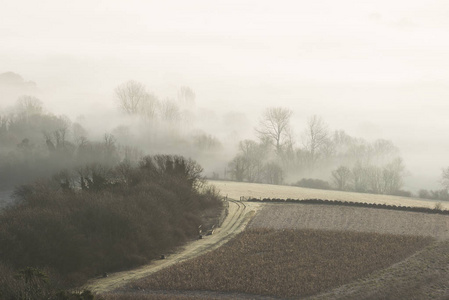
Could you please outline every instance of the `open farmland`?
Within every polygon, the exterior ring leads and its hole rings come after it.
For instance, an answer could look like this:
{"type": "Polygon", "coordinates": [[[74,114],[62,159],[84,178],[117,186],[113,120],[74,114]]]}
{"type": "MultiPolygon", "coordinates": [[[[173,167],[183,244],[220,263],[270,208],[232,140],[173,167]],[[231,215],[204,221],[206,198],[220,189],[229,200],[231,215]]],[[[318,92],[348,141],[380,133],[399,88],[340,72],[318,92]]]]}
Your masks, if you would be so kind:
{"type": "MultiPolygon", "coordinates": [[[[152,276],[133,283],[129,288],[134,291],[145,290],[210,291],[231,293],[240,299],[242,293],[252,295],[265,295],[279,297],[302,297],[312,295],[354,280],[376,270],[384,268],[403,259],[430,243],[433,239],[423,237],[390,235],[366,233],[308,230],[284,230],[252,229],[244,232],[224,246],[208,254],[163,270],[152,276]]],[[[205,297],[205,293],[197,292],[196,297],[205,297]]]]}
{"type": "MultiPolygon", "coordinates": [[[[413,206],[434,208],[436,201],[388,195],[373,194],[314,189],[291,186],[240,182],[226,181],[208,181],[220,190],[222,195],[227,196],[233,199],[240,199],[240,197],[268,198],[295,199],[320,199],[359,202],[385,204],[401,206],[413,206]]],[[[441,202],[442,208],[449,209],[449,202],[441,202]]]]}
{"type": "Polygon", "coordinates": [[[367,208],[330,205],[286,204],[265,204],[248,226],[252,228],[289,229],[314,229],[348,231],[381,233],[392,234],[425,236],[429,236],[441,239],[449,239],[449,216],[423,213],[367,208]]]}
{"type": "MultiPolygon", "coordinates": [[[[105,295],[107,299],[115,300],[136,299],[228,299],[271,299],[278,298],[339,299],[449,299],[449,216],[444,215],[371,208],[347,206],[288,203],[258,203],[255,215],[244,232],[223,246],[205,255],[172,266],[132,283],[113,294],[105,295]]],[[[224,183],[232,194],[219,187],[223,195],[237,199],[241,196],[288,198],[316,198],[347,201],[354,201],[400,205],[433,207],[435,203],[399,197],[315,190],[292,187],[278,187],[285,192],[278,196],[271,194],[278,186],[252,184],[224,183]],[[260,187],[259,195],[254,192],[260,187]],[[342,196],[333,198],[334,193],[342,196]]],[[[248,202],[251,206],[257,203],[248,202]]]]}
{"type": "MultiPolygon", "coordinates": [[[[395,211],[355,207],[280,203],[276,204],[263,204],[244,232],[226,245],[206,255],[178,264],[131,284],[124,290],[124,294],[136,293],[144,299],[156,299],[170,295],[209,299],[255,298],[268,299],[272,297],[309,297],[320,299],[374,299],[383,298],[406,299],[426,299],[429,294],[440,300],[449,295],[447,283],[449,267],[449,254],[448,216],[413,212],[395,211]]],[[[115,295],[113,299],[125,299],[115,295]]]]}

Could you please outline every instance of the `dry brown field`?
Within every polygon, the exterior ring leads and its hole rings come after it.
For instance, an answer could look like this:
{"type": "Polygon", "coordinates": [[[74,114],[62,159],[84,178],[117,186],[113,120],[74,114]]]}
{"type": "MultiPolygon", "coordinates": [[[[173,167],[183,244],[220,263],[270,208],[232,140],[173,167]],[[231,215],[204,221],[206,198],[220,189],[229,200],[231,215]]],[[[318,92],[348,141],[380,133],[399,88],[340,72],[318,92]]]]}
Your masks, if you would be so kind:
{"type": "Polygon", "coordinates": [[[390,267],[376,271],[363,278],[323,293],[309,297],[308,300],[319,300],[338,299],[342,300],[393,299],[415,300],[434,299],[449,299],[449,240],[435,242],[422,250],[400,262],[392,265],[390,267]]]}
{"type": "Polygon", "coordinates": [[[445,299],[449,296],[449,216],[421,213],[341,206],[279,203],[275,204],[262,204],[244,232],[220,248],[197,258],[177,264],[130,284],[118,294],[109,295],[111,300],[127,300],[132,295],[137,299],[198,299],[269,299],[273,298],[348,299],[445,299]]]}
{"type": "Polygon", "coordinates": [[[208,254],[161,271],[152,276],[134,283],[128,288],[135,291],[144,290],[211,291],[239,294],[262,295],[285,298],[310,296],[344,284],[400,261],[430,243],[434,239],[422,237],[350,232],[308,230],[283,230],[249,229],[224,246],[208,254]]]}
{"type": "MultiPolygon", "coordinates": [[[[208,181],[220,190],[222,195],[237,200],[241,197],[267,198],[296,199],[321,199],[370,203],[387,204],[401,206],[413,206],[434,208],[437,201],[418,199],[420,198],[412,198],[396,196],[359,193],[338,191],[311,189],[292,186],[276,185],[252,183],[225,181],[208,181]]],[[[449,202],[441,202],[442,208],[449,209],[449,202]]]]}
{"type": "Polygon", "coordinates": [[[266,204],[259,211],[249,224],[249,228],[292,229],[314,229],[347,231],[380,233],[406,235],[427,236],[433,237],[439,239],[449,239],[449,216],[445,215],[369,208],[332,205],[321,205],[301,204],[280,203],[276,204],[266,204]]]}
{"type": "MultiPolygon", "coordinates": [[[[107,299],[115,300],[142,299],[277,299],[281,298],[328,299],[449,299],[449,216],[443,215],[359,207],[289,203],[248,203],[248,207],[254,206],[256,213],[245,230],[238,236],[223,246],[202,256],[175,265],[132,283],[113,294],[105,295],[107,299]]],[[[400,197],[315,190],[302,188],[227,182],[212,182],[229,198],[251,197],[290,198],[302,199],[313,198],[359,202],[382,203],[396,205],[434,207],[434,203],[420,200],[400,197]]]]}

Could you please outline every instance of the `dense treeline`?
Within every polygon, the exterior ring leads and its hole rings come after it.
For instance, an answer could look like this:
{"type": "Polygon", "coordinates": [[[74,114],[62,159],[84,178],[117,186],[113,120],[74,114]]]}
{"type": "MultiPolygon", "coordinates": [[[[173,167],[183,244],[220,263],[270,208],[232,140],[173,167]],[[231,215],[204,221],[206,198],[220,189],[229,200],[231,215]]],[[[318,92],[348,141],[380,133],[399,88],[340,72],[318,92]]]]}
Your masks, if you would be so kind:
{"type": "Polygon", "coordinates": [[[134,121],[116,128],[113,132],[121,140],[140,148],[149,146],[154,149],[182,153],[188,153],[199,159],[206,155],[217,155],[222,150],[223,146],[219,139],[215,136],[206,132],[208,125],[202,124],[199,129],[196,124],[206,117],[210,117],[211,112],[200,111],[195,102],[196,94],[190,87],[183,86],[178,89],[176,98],[170,97],[161,98],[152,92],[141,82],[131,80],[123,83],[115,88],[115,100],[119,109],[124,117],[134,121]],[[140,128],[135,128],[138,123],[140,128]]]}
{"type": "Polygon", "coordinates": [[[116,88],[116,101],[122,113],[102,122],[100,129],[97,123],[93,124],[91,119],[80,116],[74,122],[65,116],[58,116],[46,110],[41,100],[33,96],[20,96],[14,106],[4,108],[0,113],[0,189],[10,189],[14,186],[30,182],[41,177],[47,177],[60,170],[81,167],[88,163],[99,163],[113,167],[123,160],[136,161],[145,153],[174,153],[195,158],[198,162],[203,156],[211,159],[222,150],[222,144],[216,137],[200,129],[194,127],[196,117],[194,111],[195,94],[189,87],[181,87],[178,92],[178,99],[159,100],[154,94],[147,92],[145,86],[137,82],[129,80],[116,88]]]}
{"type": "Polygon", "coordinates": [[[87,138],[88,134],[87,130],[78,123],[72,123],[66,116],[56,116],[44,110],[42,102],[37,98],[29,96],[21,96],[9,113],[0,114],[0,188],[9,188],[13,186],[28,183],[40,178],[48,177],[62,169],[68,169],[77,168],[90,163],[98,163],[110,167],[114,166],[123,160],[136,161],[142,153],[135,148],[119,145],[112,134],[105,134],[102,140],[92,141],[87,138]]]}
{"type": "MultiPolygon", "coordinates": [[[[124,117],[116,119],[100,129],[108,132],[101,137],[82,116],[75,123],[65,116],[57,116],[45,110],[42,101],[32,96],[20,96],[15,105],[0,111],[0,189],[11,190],[15,185],[14,204],[4,209],[0,216],[0,252],[2,256],[0,263],[0,298],[22,299],[84,299],[80,296],[65,292],[56,293],[57,282],[73,285],[95,275],[140,265],[197,236],[197,225],[214,221],[221,208],[221,202],[215,190],[205,187],[202,173],[203,169],[195,162],[180,156],[160,155],[143,157],[143,151],[153,153],[163,150],[169,153],[183,153],[188,155],[194,150],[200,153],[220,150],[220,143],[214,136],[198,130],[182,136],[180,123],[189,117],[188,107],[193,104],[195,95],[189,88],[183,87],[178,91],[178,102],[171,100],[160,101],[150,97],[143,87],[142,106],[133,112],[125,111],[124,117]],[[154,103],[154,112],[146,105],[154,103]],[[188,151],[178,151],[181,146],[188,151]]],[[[139,83],[129,82],[116,88],[119,104],[131,99],[126,97],[135,95],[132,88],[120,98],[119,90],[139,83]]],[[[85,299],[91,299],[87,292],[85,299]]]]}
{"type": "MultiPolygon", "coordinates": [[[[6,208],[0,215],[0,243],[1,263],[17,271],[29,267],[49,270],[59,278],[72,284],[80,283],[90,277],[104,273],[138,266],[156,258],[184,242],[197,236],[198,226],[204,222],[203,216],[220,214],[222,203],[214,189],[207,187],[201,174],[202,168],[194,161],[179,156],[160,155],[144,157],[136,167],[125,162],[104,172],[105,168],[91,168],[81,176],[78,172],[65,172],[64,180],[57,176],[51,180],[38,182],[16,189],[17,204],[6,208]]],[[[0,293],[8,288],[0,283],[0,293]]]]}
{"type": "Polygon", "coordinates": [[[433,200],[449,201],[449,193],[448,189],[434,190],[430,190],[422,189],[418,191],[418,194],[419,198],[433,200]]]}
{"type": "Polygon", "coordinates": [[[302,146],[297,146],[290,123],[292,111],[284,108],[277,107],[267,109],[263,115],[256,130],[259,140],[244,140],[239,143],[238,152],[227,167],[231,178],[238,181],[257,182],[276,184],[282,184],[287,177],[290,181],[301,179],[297,184],[301,186],[313,187],[385,194],[402,194],[403,178],[405,171],[405,167],[399,155],[399,151],[391,141],[380,139],[370,143],[360,138],[352,137],[343,131],[337,130],[332,132],[320,117],[314,116],[310,118],[300,140],[302,146]],[[332,180],[332,187],[325,182],[330,176],[332,180]]]}

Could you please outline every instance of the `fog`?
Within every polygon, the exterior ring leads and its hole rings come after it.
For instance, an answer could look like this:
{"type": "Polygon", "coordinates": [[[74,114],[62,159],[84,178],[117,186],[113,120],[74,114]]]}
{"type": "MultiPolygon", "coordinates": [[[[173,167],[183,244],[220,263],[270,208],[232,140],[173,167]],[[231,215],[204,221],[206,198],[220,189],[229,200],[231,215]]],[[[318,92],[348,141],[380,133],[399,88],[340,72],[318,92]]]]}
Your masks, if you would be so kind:
{"type": "MultiPolygon", "coordinates": [[[[33,81],[36,86],[20,87],[0,86],[0,110],[8,110],[21,94],[31,94],[42,100],[46,109],[56,115],[67,115],[72,121],[81,123],[90,133],[92,138],[98,138],[122,124],[131,124],[118,110],[114,89],[123,82],[134,80],[142,83],[161,100],[176,99],[178,88],[189,86],[196,94],[193,123],[183,129],[185,134],[199,130],[217,137],[224,146],[223,161],[212,163],[215,158],[205,159],[207,171],[221,172],[236,153],[238,141],[247,138],[256,139],[254,128],[267,107],[284,107],[293,110],[291,122],[294,143],[301,145],[301,136],[311,115],[319,115],[332,130],[345,130],[349,135],[371,141],[378,139],[391,140],[399,149],[407,170],[404,189],[415,191],[421,188],[440,189],[441,168],[449,166],[447,157],[449,142],[445,138],[449,120],[446,116],[449,93],[449,5],[446,1],[311,1],[304,3],[292,1],[80,1],[0,1],[0,73],[13,72],[21,75],[26,82],[33,81]]],[[[152,149],[147,143],[145,151],[174,153],[180,146],[152,149]]]]}

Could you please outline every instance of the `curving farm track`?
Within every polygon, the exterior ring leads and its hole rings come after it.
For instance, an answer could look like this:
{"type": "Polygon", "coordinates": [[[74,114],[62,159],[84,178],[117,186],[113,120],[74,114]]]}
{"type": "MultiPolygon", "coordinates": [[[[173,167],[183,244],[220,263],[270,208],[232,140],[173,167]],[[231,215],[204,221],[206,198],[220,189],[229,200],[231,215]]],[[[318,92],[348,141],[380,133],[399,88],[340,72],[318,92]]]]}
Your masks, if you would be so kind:
{"type": "Polygon", "coordinates": [[[244,229],[255,212],[259,207],[259,203],[245,203],[233,200],[228,200],[229,205],[228,214],[221,227],[216,229],[214,234],[195,241],[190,243],[177,253],[168,256],[163,260],[158,260],[137,269],[114,273],[105,278],[99,278],[89,281],[82,289],[88,289],[99,294],[113,291],[133,281],[150,275],[160,270],[178,263],[201,255],[219,247],[234,237],[244,229]]]}

